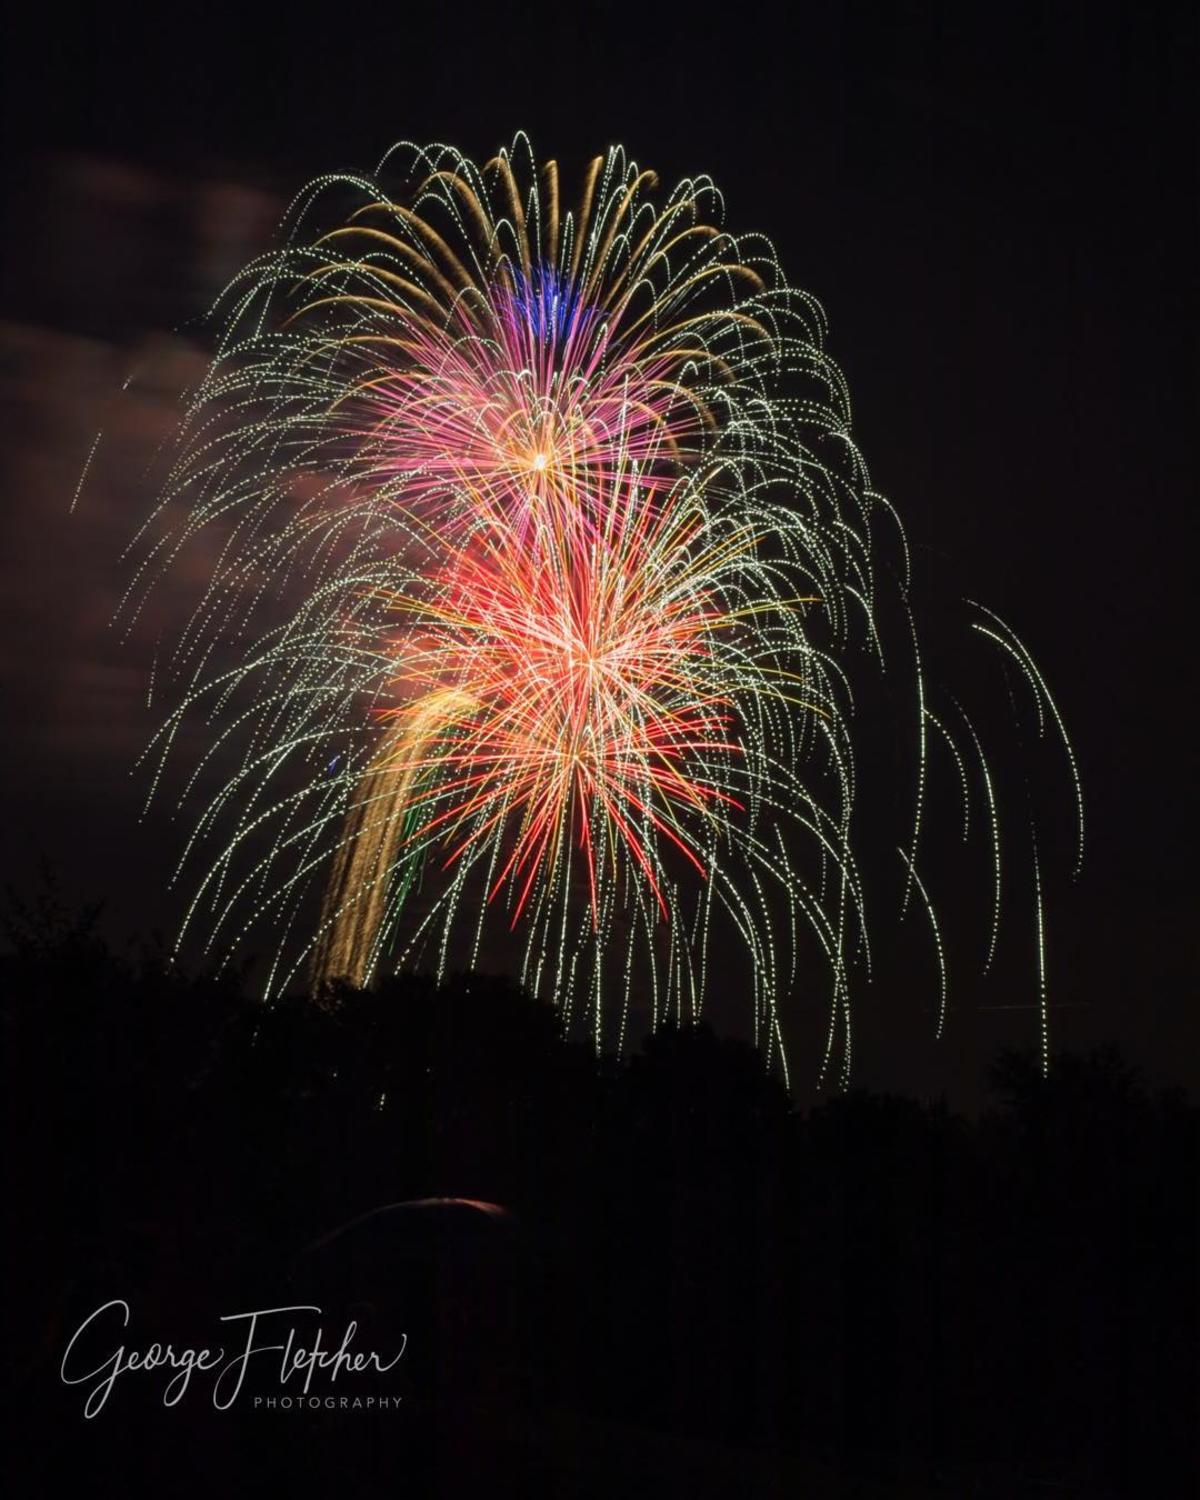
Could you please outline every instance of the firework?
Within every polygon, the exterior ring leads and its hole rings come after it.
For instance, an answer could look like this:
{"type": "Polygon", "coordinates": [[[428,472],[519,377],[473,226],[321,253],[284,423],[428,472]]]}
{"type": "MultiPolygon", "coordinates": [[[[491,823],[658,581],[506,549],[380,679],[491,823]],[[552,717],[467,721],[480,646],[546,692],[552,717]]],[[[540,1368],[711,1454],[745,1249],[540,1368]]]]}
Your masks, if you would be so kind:
{"type": "MultiPolygon", "coordinates": [[[[322,178],[291,206],[287,243],[237,277],[215,310],[221,341],[185,421],[159,514],[146,529],[129,609],[202,533],[218,538],[207,585],[172,654],[187,686],[154,746],[165,757],[187,717],[201,710],[218,729],[187,794],[201,800],[181,868],[201,867],[185,922],[223,955],[263,923],[276,933],[268,994],[295,983],[368,982],[387,965],[473,965],[486,944],[514,942],[524,982],[588,1024],[597,1042],[622,1038],[632,999],[643,996],[653,1021],[699,1014],[713,944],[742,950],[756,1037],[787,1069],[780,1004],[800,986],[812,993],[811,954],[821,954],[830,1014],[824,1056],[849,1070],[851,971],[870,962],[865,897],[856,854],[856,742],[851,681],[865,659],[884,663],[884,591],[908,621],[917,767],[913,826],[900,855],[907,885],[926,909],[945,988],[944,947],[919,862],[929,730],[949,744],[964,790],[983,785],[993,840],[993,950],[1000,892],[998,821],[989,766],[970,718],[954,732],[929,709],[897,518],[871,485],[851,436],[845,383],[826,352],[820,307],[787,283],[767,240],[725,232],[721,198],[709,179],[688,179],[667,195],[618,148],[593,161],[569,206],[553,161],[540,167],[521,138],[481,168],[447,147],[396,147],[372,178],[322,178]],[[876,566],[883,535],[902,559],[898,575],[876,566]]],[[[1003,623],[980,611],[979,628],[1020,669],[1043,727],[1066,732],[1033,660],[1003,623]]]]}

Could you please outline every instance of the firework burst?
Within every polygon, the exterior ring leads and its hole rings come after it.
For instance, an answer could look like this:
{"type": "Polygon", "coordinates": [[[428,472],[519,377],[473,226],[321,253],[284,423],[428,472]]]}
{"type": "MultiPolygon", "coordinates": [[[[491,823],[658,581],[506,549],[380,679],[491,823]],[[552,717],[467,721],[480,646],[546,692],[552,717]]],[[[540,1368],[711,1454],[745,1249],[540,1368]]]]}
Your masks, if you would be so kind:
{"type": "MultiPolygon", "coordinates": [[[[223,954],[264,921],[277,934],[269,994],[296,980],[369,982],[385,964],[471,965],[497,925],[516,939],[524,982],[587,1021],[599,1045],[642,998],[652,1020],[700,1013],[713,943],[743,951],[757,1038],[786,1065],[779,1008],[822,954],[830,1013],[824,1057],[850,1067],[850,971],[869,962],[864,890],[856,859],[856,743],[850,682],[861,660],[885,661],[877,558],[883,533],[902,560],[887,586],[911,625],[903,534],[852,443],[845,383],[824,349],[820,308],[788,284],[767,241],[724,231],[721,197],[708,179],[687,180],[667,195],[618,148],[591,163],[577,202],[565,205],[554,162],[539,166],[524,136],[481,168],[448,148],[395,148],[372,179],[323,178],[292,205],[288,242],[234,280],[217,309],[222,341],[187,417],[156,521],[148,525],[129,609],[203,530],[221,538],[217,561],[172,657],[187,686],[154,745],[165,756],[187,716],[202,708],[219,728],[187,795],[203,796],[182,864],[202,866],[186,921],[223,954]]],[[[954,733],[929,708],[914,626],[908,648],[917,749],[915,816],[902,856],[906,885],[927,909],[939,962],[942,937],[918,867],[930,729],[950,745],[968,802],[971,780],[984,788],[993,838],[993,949],[1000,888],[998,821],[987,762],[970,719],[954,733]]],[[[1063,726],[1026,649],[991,615],[978,624],[1020,670],[1044,729],[1063,726]]]]}

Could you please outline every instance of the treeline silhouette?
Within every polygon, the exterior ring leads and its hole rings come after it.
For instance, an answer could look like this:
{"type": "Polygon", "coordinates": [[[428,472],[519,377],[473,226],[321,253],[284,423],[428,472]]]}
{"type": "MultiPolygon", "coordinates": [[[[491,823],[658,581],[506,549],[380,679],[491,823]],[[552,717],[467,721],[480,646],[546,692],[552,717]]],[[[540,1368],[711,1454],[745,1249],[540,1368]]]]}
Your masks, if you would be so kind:
{"type": "Polygon", "coordinates": [[[752,1050],[701,1027],[660,1031],[621,1061],[563,1041],[556,1015],[504,980],[464,974],[440,986],[418,976],[264,1007],[229,981],[181,974],[161,951],[122,957],[51,904],[9,910],[9,952],[0,961],[4,1012],[10,1317],[8,1357],[19,1495],[106,1472],[102,1493],[243,1492],[235,1476],[254,1463],[279,1493],[497,1494],[1180,1495],[1188,1492],[1196,1411],[1197,1108],[1180,1094],[1149,1092],[1114,1051],[1058,1059],[1044,1078],[1032,1056],[1004,1055],[994,1067],[994,1104],[975,1121],[913,1099],[849,1092],[800,1112],[752,1050]],[[170,1412],[119,1387],[103,1416],[86,1425],[58,1373],[66,1341],[86,1314],[113,1296],[132,1304],[129,1341],[214,1342],[220,1313],[318,1300],[332,1325],[357,1309],[360,1347],[388,1348],[396,1326],[408,1332],[404,1421],[213,1412],[203,1391],[170,1412]],[[504,1214],[426,1201],[449,1197],[502,1206],[504,1214]]]}

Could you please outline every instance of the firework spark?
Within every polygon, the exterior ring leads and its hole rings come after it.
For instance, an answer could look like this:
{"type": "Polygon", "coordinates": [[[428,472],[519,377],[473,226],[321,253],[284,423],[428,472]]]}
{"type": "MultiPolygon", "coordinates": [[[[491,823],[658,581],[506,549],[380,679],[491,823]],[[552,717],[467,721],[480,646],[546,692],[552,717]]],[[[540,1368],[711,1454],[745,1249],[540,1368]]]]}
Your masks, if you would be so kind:
{"type": "MultiPolygon", "coordinates": [[[[825,1060],[850,1064],[850,970],[870,960],[857,849],[853,677],[866,659],[884,664],[884,591],[910,621],[917,801],[903,871],[927,910],[945,991],[944,949],[927,882],[918,875],[929,726],[951,747],[967,810],[973,779],[983,785],[993,838],[994,904],[989,959],[999,919],[1000,845],[991,777],[974,724],[959,712],[971,754],[928,706],[899,521],[871,485],[851,435],[845,382],[825,351],[820,307],[788,284],[767,241],[724,231],[722,199],[709,179],[686,180],[668,195],[616,147],[590,165],[577,204],[563,205],[558,171],[521,138],[481,168],[448,147],[396,147],[373,178],[322,178],[292,205],[288,242],[237,277],[217,307],[221,343],[187,417],[156,521],[147,527],[129,610],[203,529],[221,536],[218,560],[173,654],[187,687],[154,745],[165,758],[186,716],[201,708],[219,728],[193,786],[216,774],[183,857],[187,867],[216,842],[185,918],[222,954],[264,920],[278,935],[269,994],[296,981],[368,983],[384,964],[470,965],[496,923],[518,940],[524,982],[587,1021],[598,1043],[623,1033],[632,997],[643,996],[653,1020],[700,1013],[710,949],[731,939],[744,954],[757,1038],[786,1068],[780,1002],[812,980],[806,955],[823,954],[830,1000],[825,1060]],[[876,564],[882,537],[904,558],[899,578],[876,564]]],[[[978,628],[1021,670],[1043,728],[1063,724],[1028,651],[984,611],[978,628]]]]}

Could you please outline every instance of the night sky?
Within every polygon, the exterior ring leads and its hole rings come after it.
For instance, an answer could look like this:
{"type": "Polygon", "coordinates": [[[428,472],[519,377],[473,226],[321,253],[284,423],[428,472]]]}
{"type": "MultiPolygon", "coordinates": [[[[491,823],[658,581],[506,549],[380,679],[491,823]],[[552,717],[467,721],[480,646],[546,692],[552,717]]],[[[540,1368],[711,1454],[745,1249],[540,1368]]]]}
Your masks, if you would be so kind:
{"type": "MultiPolygon", "coordinates": [[[[202,358],[192,327],[207,301],[246,257],[265,245],[290,194],[322,170],[370,169],[393,139],[442,140],[488,155],[521,127],[569,173],[615,140],[666,180],[708,171],[725,191],[729,227],[769,233],[792,280],[821,299],[855,405],[855,431],[877,486],[899,507],[912,542],[966,593],[997,608],[1031,647],[1055,692],[1080,757],[1090,841],[1081,885],[1050,891],[1052,1035],[1060,1047],[1116,1039],[1156,1083],[1189,1081],[1196,1059],[1193,603],[1196,204],[1193,6],[1076,4],[1029,7],[926,4],[651,9],[560,7],[548,14],[385,7],[259,18],[202,8],[174,13],[171,34],[126,23],[107,6],[81,22],[24,7],[5,47],[6,222],[2,308],[4,505],[0,508],[0,644],[5,699],[3,880],[30,893],[43,855],[57,868],[70,901],[104,898],[115,938],[175,925],[179,899],[163,890],[179,837],[159,813],[140,825],[132,761],[158,718],[144,704],[155,618],[122,647],[107,624],[127,575],[119,557],[153,493],[145,473],[202,358]],[[104,434],[72,514],[72,499],[98,429],[104,434]],[[135,401],[116,400],[123,380],[146,370],[135,401]]],[[[915,1021],[866,1004],[859,1081],[969,1096],[997,1045],[1035,1040],[1030,965],[954,1013],[940,1049],[915,1021]]]]}

